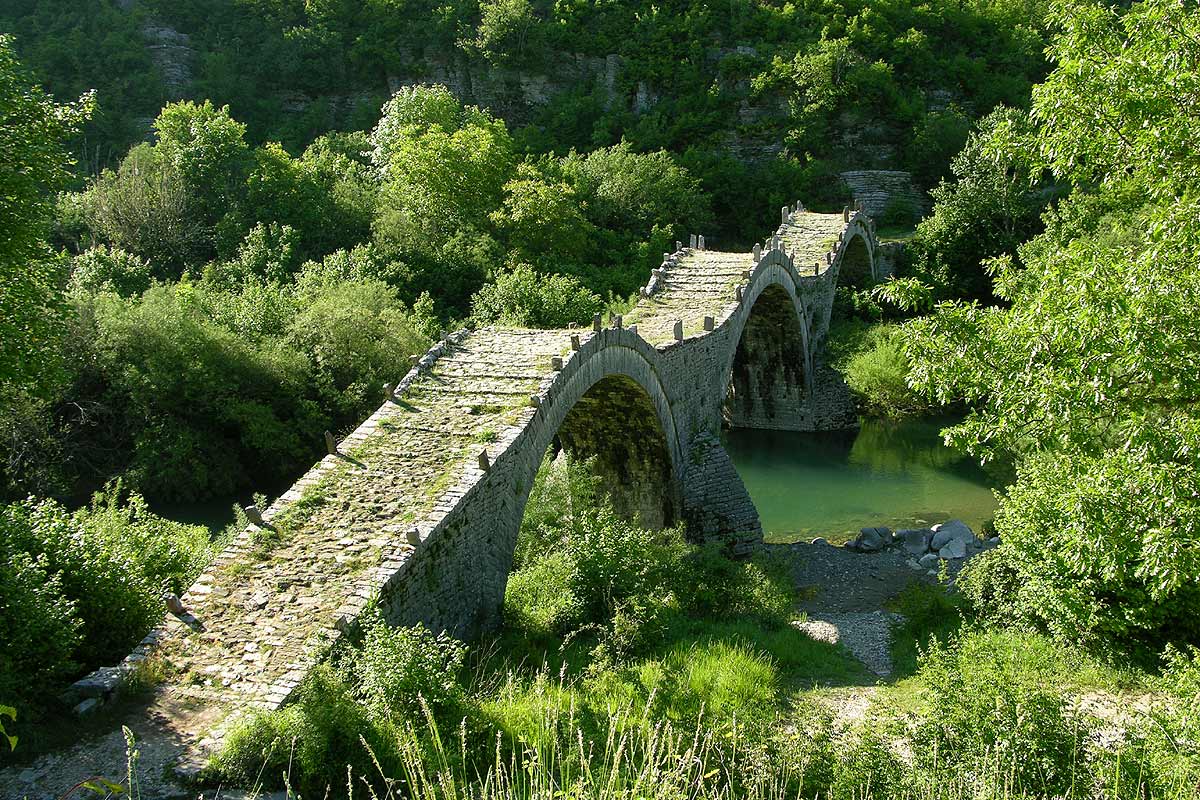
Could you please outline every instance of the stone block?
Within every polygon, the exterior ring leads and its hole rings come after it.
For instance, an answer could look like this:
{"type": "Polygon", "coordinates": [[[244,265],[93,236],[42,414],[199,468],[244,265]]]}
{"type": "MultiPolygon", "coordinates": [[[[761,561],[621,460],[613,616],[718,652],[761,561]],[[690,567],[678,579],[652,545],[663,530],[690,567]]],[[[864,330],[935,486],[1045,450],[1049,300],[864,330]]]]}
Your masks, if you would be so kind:
{"type": "Polygon", "coordinates": [[[896,531],[896,537],[900,540],[905,551],[915,556],[920,556],[928,551],[933,532],[929,529],[904,529],[896,531]]]}

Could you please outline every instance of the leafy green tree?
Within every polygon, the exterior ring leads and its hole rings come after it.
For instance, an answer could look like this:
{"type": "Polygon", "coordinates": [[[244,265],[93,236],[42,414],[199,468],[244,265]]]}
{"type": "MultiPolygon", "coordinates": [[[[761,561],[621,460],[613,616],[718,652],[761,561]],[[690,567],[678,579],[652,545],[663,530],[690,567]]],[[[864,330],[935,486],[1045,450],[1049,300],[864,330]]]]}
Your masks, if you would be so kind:
{"type": "Polygon", "coordinates": [[[480,0],[480,21],[473,39],[462,42],[463,45],[478,52],[489,61],[495,64],[502,64],[519,61],[524,57],[538,31],[538,21],[530,0],[480,0]]]}
{"type": "Polygon", "coordinates": [[[946,302],[933,315],[910,324],[906,336],[913,384],[939,400],[966,399],[975,410],[964,422],[946,432],[950,440],[986,459],[1012,453],[1019,459],[1017,481],[1003,498],[996,524],[1005,545],[982,560],[970,591],[984,609],[1071,636],[1149,641],[1200,636],[1200,590],[1193,579],[1200,567],[1200,374],[1195,363],[1200,337],[1194,318],[1200,292],[1194,254],[1200,249],[1200,119],[1192,102],[1200,56],[1200,17],[1170,0],[1146,0],[1125,10],[1080,1],[1053,7],[1055,70],[1034,95],[1035,132],[1022,141],[1059,179],[1077,182],[1072,197],[1046,216],[1046,231],[1018,249],[1021,265],[1007,256],[990,262],[996,293],[1006,307],[946,302]]]}
{"type": "Polygon", "coordinates": [[[88,249],[72,259],[69,287],[72,293],[94,293],[102,291],[114,292],[122,296],[138,295],[148,289],[152,281],[150,265],[145,261],[120,249],[102,246],[88,249]]]}
{"type": "Polygon", "coordinates": [[[153,124],[159,140],[156,147],[164,161],[177,171],[202,219],[214,226],[240,200],[240,188],[251,162],[250,149],[244,138],[246,127],[231,117],[228,106],[217,108],[209,100],[199,103],[183,101],[166,105],[153,124]]]}
{"type": "Polygon", "coordinates": [[[932,215],[920,223],[907,255],[912,271],[936,286],[941,297],[992,298],[991,279],[983,267],[987,259],[1005,254],[1016,255],[1018,246],[1041,229],[1040,213],[1054,196],[1053,185],[1040,179],[1040,173],[1029,164],[1020,145],[1031,131],[1026,113],[1000,107],[984,118],[952,163],[953,181],[942,182],[931,193],[935,202],[932,215]]]}
{"type": "Polygon", "coordinates": [[[300,234],[302,254],[309,257],[319,257],[343,247],[351,247],[369,239],[374,210],[373,193],[375,182],[366,165],[330,147],[326,140],[318,140],[299,158],[292,158],[280,144],[270,143],[254,151],[255,166],[247,177],[245,199],[246,214],[256,223],[277,223],[289,226],[300,234]]]}
{"type": "Polygon", "coordinates": [[[439,248],[462,228],[486,228],[489,213],[501,205],[503,189],[515,167],[514,145],[504,123],[474,108],[463,108],[455,102],[452,106],[444,89],[417,89],[400,93],[385,107],[384,117],[371,135],[375,146],[374,161],[383,174],[384,184],[375,235],[382,241],[402,249],[427,252],[439,248]]]}
{"type": "Polygon", "coordinates": [[[562,161],[562,172],[573,184],[577,194],[586,206],[588,218],[598,226],[639,233],[643,238],[654,225],[677,226],[690,231],[700,231],[711,219],[711,209],[698,181],[675,162],[668,152],[638,153],[625,141],[611,147],[597,149],[585,155],[572,153],[562,161]]]}
{"type": "Polygon", "coordinates": [[[505,199],[501,208],[491,214],[491,219],[522,259],[527,261],[580,260],[584,257],[592,227],[585,217],[573,189],[565,183],[544,178],[533,166],[524,164],[518,168],[517,177],[504,185],[505,199]]]}
{"type": "Polygon", "coordinates": [[[518,264],[515,268],[498,276],[494,282],[483,287],[472,299],[472,315],[480,324],[497,323],[509,326],[543,328],[561,328],[572,322],[583,324],[602,309],[601,297],[582,286],[575,277],[540,274],[527,264],[518,264]]]}
{"type": "Polygon", "coordinates": [[[62,296],[62,263],[50,251],[46,243],[54,191],[66,185],[72,162],[64,144],[89,115],[92,100],[89,96],[72,105],[58,105],[32,84],[13,53],[10,37],[0,35],[0,394],[19,385],[44,394],[54,373],[56,332],[65,309],[62,296]]]}
{"type": "Polygon", "coordinates": [[[196,205],[179,169],[163,157],[159,149],[146,143],[131,149],[115,170],[104,170],[78,198],[80,209],[92,241],[118,248],[148,261],[157,278],[176,278],[186,269],[199,261],[209,245],[213,234],[212,227],[200,219],[196,205]]]}

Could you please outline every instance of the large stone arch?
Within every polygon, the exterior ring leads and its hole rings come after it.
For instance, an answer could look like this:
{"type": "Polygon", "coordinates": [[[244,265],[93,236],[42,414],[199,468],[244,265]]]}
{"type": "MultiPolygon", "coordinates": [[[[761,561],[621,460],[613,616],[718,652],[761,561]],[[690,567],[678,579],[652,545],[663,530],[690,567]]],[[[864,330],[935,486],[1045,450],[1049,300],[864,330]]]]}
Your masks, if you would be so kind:
{"type": "Polygon", "coordinates": [[[666,527],[682,519],[682,456],[675,418],[659,371],[659,353],[633,332],[610,328],[589,340],[566,364],[543,397],[537,414],[526,430],[513,474],[515,495],[513,547],[533,481],[548,449],[557,441],[568,451],[583,457],[595,457],[603,488],[611,495],[616,512],[634,522],[651,527],[666,527]]]}

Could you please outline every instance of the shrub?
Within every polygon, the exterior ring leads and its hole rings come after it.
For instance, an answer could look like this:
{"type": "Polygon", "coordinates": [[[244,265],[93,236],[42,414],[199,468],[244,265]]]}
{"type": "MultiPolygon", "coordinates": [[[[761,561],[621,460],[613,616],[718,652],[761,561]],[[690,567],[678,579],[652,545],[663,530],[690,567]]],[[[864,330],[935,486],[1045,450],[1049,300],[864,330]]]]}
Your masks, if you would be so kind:
{"type": "Polygon", "coordinates": [[[443,632],[435,635],[423,626],[393,628],[374,614],[366,620],[362,642],[341,658],[341,663],[354,688],[354,692],[377,719],[399,718],[414,722],[422,720],[423,704],[436,713],[451,708],[462,697],[462,687],[458,680],[466,655],[466,647],[443,632]]]}
{"type": "Polygon", "coordinates": [[[212,555],[206,529],[171,522],[150,513],[143,499],[135,495],[122,505],[119,484],[96,496],[91,507],[72,514],[55,502],[30,500],[0,508],[0,547],[6,556],[3,580],[12,589],[0,595],[7,606],[3,624],[10,627],[6,657],[29,668],[12,674],[30,676],[28,691],[33,700],[79,668],[84,670],[116,662],[156,623],[163,613],[162,595],[166,591],[180,592],[190,584],[212,555]]]}
{"type": "Polygon", "coordinates": [[[601,298],[586,288],[575,278],[561,275],[542,275],[528,265],[519,263],[515,268],[498,276],[494,283],[486,284],[472,299],[472,315],[478,324],[498,323],[509,326],[543,328],[562,328],[573,322],[582,324],[588,321],[603,308],[601,298]]]}
{"type": "Polygon", "coordinates": [[[914,733],[913,743],[918,765],[934,775],[949,771],[970,782],[973,777],[985,786],[991,781],[1009,781],[1015,793],[1060,796],[1069,790],[1083,758],[1084,733],[1081,722],[1069,710],[1057,687],[1062,675],[1062,653],[1052,642],[1014,632],[994,631],[961,635],[947,645],[933,641],[923,658],[917,678],[928,689],[930,708],[914,733]]]}
{"type": "Polygon", "coordinates": [[[132,254],[115,247],[100,246],[90,248],[72,259],[69,287],[72,292],[92,294],[103,291],[113,292],[124,297],[139,295],[150,287],[151,281],[151,268],[148,262],[132,254]]]}
{"type": "Polygon", "coordinates": [[[156,287],[134,302],[103,294],[95,300],[95,365],[108,384],[101,402],[120,419],[120,429],[132,450],[127,473],[142,492],[156,497],[187,500],[227,494],[254,481],[265,483],[289,477],[316,452],[321,430],[328,426],[328,419],[306,390],[311,364],[305,356],[269,337],[248,341],[204,317],[181,288],[156,287]]]}
{"type": "Polygon", "coordinates": [[[584,612],[581,601],[576,595],[574,586],[577,581],[574,562],[565,552],[552,552],[511,573],[507,583],[504,602],[504,617],[506,625],[534,636],[564,635],[581,625],[584,612]]]}
{"type": "Polygon", "coordinates": [[[994,521],[1002,546],[973,561],[962,582],[964,593],[984,613],[998,620],[1035,625],[1067,640],[1121,640],[1152,645],[1163,640],[1193,641],[1200,631],[1200,590],[1195,581],[1195,556],[1181,542],[1194,541],[1199,510],[1195,504],[1200,478],[1194,470],[1177,464],[1148,461],[1133,453],[1125,452],[1095,456],[1058,453],[1030,456],[1018,465],[1018,478],[1002,499],[994,521]]]}
{"type": "Polygon", "coordinates": [[[300,687],[295,705],[281,710],[253,714],[231,730],[222,749],[210,761],[205,770],[212,776],[261,783],[270,787],[290,786],[304,796],[326,796],[333,785],[344,785],[348,772],[360,780],[365,776],[378,776],[375,764],[392,772],[397,768],[393,736],[371,719],[366,709],[355,700],[352,686],[332,667],[326,664],[316,667],[300,687]]]}
{"type": "Polygon", "coordinates": [[[875,327],[866,337],[861,348],[846,363],[844,370],[846,382],[869,414],[890,418],[902,418],[929,410],[927,403],[907,385],[909,366],[902,339],[890,326],[875,327]]]}
{"type": "Polygon", "coordinates": [[[80,638],[79,631],[81,624],[72,601],[64,596],[60,575],[46,570],[45,560],[16,548],[10,539],[6,523],[0,534],[0,668],[0,705],[22,706],[31,701],[35,702],[63,685],[77,669],[74,655],[80,638]]]}

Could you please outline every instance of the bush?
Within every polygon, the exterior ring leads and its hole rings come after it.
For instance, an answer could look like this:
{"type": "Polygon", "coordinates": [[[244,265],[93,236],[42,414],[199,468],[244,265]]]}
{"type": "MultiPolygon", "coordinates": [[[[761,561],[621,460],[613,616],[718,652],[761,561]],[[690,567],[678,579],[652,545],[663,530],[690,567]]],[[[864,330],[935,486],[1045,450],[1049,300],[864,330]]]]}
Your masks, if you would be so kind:
{"type": "Polygon", "coordinates": [[[896,419],[921,413],[928,410],[928,404],[907,385],[909,365],[901,338],[891,326],[880,326],[871,330],[864,339],[860,349],[849,358],[844,367],[845,380],[867,413],[876,416],[896,419]]]}
{"type": "Polygon", "coordinates": [[[1085,734],[1081,721],[1072,714],[1059,691],[1063,661],[1060,649],[1051,641],[1014,632],[994,631],[961,635],[947,645],[933,641],[923,658],[917,678],[927,689],[931,706],[914,733],[913,743],[918,765],[932,775],[952,773],[969,783],[975,778],[982,786],[1004,782],[1017,794],[1061,796],[1070,789],[1083,761],[1085,734]]]}
{"type": "Polygon", "coordinates": [[[231,730],[221,750],[210,761],[205,770],[212,776],[275,787],[289,786],[304,796],[326,796],[333,785],[344,785],[348,771],[361,781],[364,776],[379,776],[376,765],[393,772],[398,767],[392,733],[376,723],[354,697],[354,689],[337,670],[326,664],[316,667],[300,687],[295,705],[280,710],[254,713],[231,730]]]}
{"type": "Polygon", "coordinates": [[[1123,452],[1098,456],[1045,453],[1027,458],[1018,465],[1018,479],[1002,498],[994,521],[1002,546],[975,560],[964,574],[963,590],[980,611],[997,620],[1037,626],[1069,641],[1121,641],[1154,645],[1163,641],[1194,641],[1200,634],[1200,590],[1195,581],[1195,558],[1180,542],[1194,540],[1199,510],[1194,502],[1200,489],[1200,478],[1195,471],[1176,464],[1147,461],[1135,454],[1123,452]]]}
{"type": "Polygon", "coordinates": [[[462,687],[458,679],[466,654],[466,647],[443,632],[435,635],[421,625],[409,628],[393,628],[376,614],[365,620],[363,641],[341,659],[344,671],[351,681],[356,695],[377,719],[392,720],[395,716],[413,723],[422,720],[423,706],[436,713],[452,708],[462,698],[462,687]]]}
{"type": "Polygon", "coordinates": [[[91,248],[72,258],[69,288],[74,293],[92,294],[103,291],[113,292],[123,297],[139,295],[148,289],[151,284],[151,268],[149,263],[134,255],[115,247],[100,246],[91,248]]]}
{"type": "Polygon", "coordinates": [[[472,299],[472,316],[478,324],[498,323],[505,326],[543,328],[562,328],[573,322],[582,324],[588,321],[603,308],[601,298],[580,284],[578,280],[570,276],[540,274],[527,264],[518,264],[515,268],[498,276],[495,282],[484,286],[472,299]]]}
{"type": "Polygon", "coordinates": [[[321,431],[328,426],[328,417],[305,390],[311,377],[308,357],[271,338],[246,340],[204,317],[182,288],[156,287],[134,302],[103,294],[95,300],[95,365],[108,383],[101,402],[121,419],[120,428],[132,451],[127,474],[142,492],[164,499],[189,500],[226,495],[253,482],[272,483],[291,477],[299,466],[309,463],[318,450],[321,431]]]}
{"type": "Polygon", "coordinates": [[[21,706],[40,699],[64,685],[78,669],[74,657],[80,638],[81,622],[76,613],[74,603],[64,596],[60,574],[46,571],[46,559],[34,556],[15,547],[5,525],[0,534],[0,643],[0,705],[21,706]]]}
{"type": "Polygon", "coordinates": [[[163,592],[183,592],[212,556],[206,529],[171,522],[150,513],[143,499],[135,495],[121,504],[119,484],[96,496],[91,507],[72,514],[54,501],[29,501],[0,508],[0,547],[6,556],[3,580],[12,590],[1,595],[7,607],[3,624],[10,626],[4,657],[28,667],[29,685],[22,689],[35,702],[43,699],[40,695],[56,687],[52,684],[80,671],[114,663],[130,650],[163,615],[163,592]]]}

